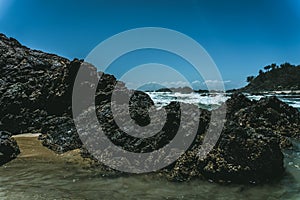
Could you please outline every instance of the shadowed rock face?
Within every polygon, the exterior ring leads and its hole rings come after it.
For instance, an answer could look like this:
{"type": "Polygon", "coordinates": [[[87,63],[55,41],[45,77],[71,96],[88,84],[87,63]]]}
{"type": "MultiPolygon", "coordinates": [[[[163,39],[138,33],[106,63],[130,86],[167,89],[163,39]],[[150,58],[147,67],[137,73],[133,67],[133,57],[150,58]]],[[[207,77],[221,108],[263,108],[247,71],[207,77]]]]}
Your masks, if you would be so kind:
{"type": "Polygon", "coordinates": [[[280,144],[282,148],[292,147],[290,141],[289,143],[288,137],[299,138],[300,134],[300,116],[298,110],[282,102],[273,96],[274,97],[267,97],[263,98],[258,101],[253,101],[252,105],[245,107],[237,111],[230,120],[237,122],[241,127],[246,128],[251,128],[261,132],[264,136],[269,137],[275,135],[280,138],[280,144]]]}
{"type": "MultiPolygon", "coordinates": [[[[251,182],[264,182],[281,176],[283,172],[283,157],[279,145],[288,146],[286,137],[294,137],[299,136],[299,112],[273,97],[263,99],[259,101],[251,101],[241,94],[235,94],[226,102],[227,108],[227,120],[218,142],[205,158],[199,158],[199,152],[210,121],[211,111],[200,109],[199,123],[195,120],[190,120],[187,125],[182,128],[186,135],[192,134],[192,127],[197,127],[195,139],[187,151],[176,161],[164,169],[160,170],[160,174],[173,180],[182,181],[202,177],[218,181],[251,182]]],[[[78,70],[83,61],[76,60],[71,61],[55,55],[27,49],[16,41],[0,34],[0,130],[10,131],[14,134],[29,132],[42,132],[41,139],[44,145],[58,153],[64,152],[81,147],[83,157],[94,158],[82,144],[75,127],[71,110],[72,87],[78,70]]],[[[142,126],[146,126],[152,123],[159,123],[162,119],[149,116],[149,108],[153,106],[153,102],[147,94],[136,90],[133,96],[128,96],[130,92],[123,83],[117,81],[114,76],[96,72],[96,68],[90,65],[86,65],[86,73],[90,74],[90,81],[101,74],[96,90],[95,98],[96,106],[96,115],[105,134],[114,144],[128,151],[139,153],[149,152],[161,148],[170,142],[176,134],[180,125],[180,117],[186,115],[192,115],[194,110],[198,108],[193,105],[181,104],[174,102],[162,108],[166,110],[166,121],[157,133],[148,138],[140,138],[132,136],[121,130],[115,122],[115,118],[123,119],[128,111],[135,124],[142,126]],[[120,95],[119,101],[115,102],[112,98],[112,93],[117,83],[121,86],[115,91],[120,95]],[[118,104],[116,112],[112,113],[112,103],[118,104]],[[125,106],[128,102],[122,99],[129,99],[129,108],[125,106]],[[185,105],[185,109],[181,111],[180,107],[185,105]]],[[[76,111],[75,118],[96,132],[98,127],[92,127],[88,119],[94,110],[84,106],[76,111]]],[[[96,87],[88,81],[80,85],[87,88],[96,87]]],[[[132,129],[131,125],[125,121],[128,129],[132,129]]],[[[183,139],[183,143],[187,142],[183,139]]]]}
{"type": "Polygon", "coordinates": [[[182,156],[178,160],[175,164],[174,168],[167,172],[167,177],[181,181],[197,177],[204,177],[215,181],[224,182],[232,182],[241,183],[250,182],[255,183],[268,181],[280,177],[284,171],[283,164],[283,156],[276,137],[264,137],[260,132],[250,128],[243,128],[232,122],[226,125],[217,144],[211,152],[202,160],[198,155],[200,151],[199,145],[196,143],[191,150],[188,151],[182,156]]]}
{"type": "Polygon", "coordinates": [[[0,131],[0,166],[4,164],[17,157],[17,156],[20,152],[19,148],[15,140],[12,138],[10,133],[5,131],[0,131]]]}
{"type": "Polygon", "coordinates": [[[31,50],[19,44],[15,39],[9,38],[0,34],[0,84],[0,112],[1,118],[0,129],[7,130],[13,133],[22,133],[26,132],[39,131],[43,123],[43,118],[50,115],[58,115],[56,116],[66,115],[71,116],[71,103],[70,99],[72,92],[72,88],[74,79],[81,62],[77,60],[71,62],[64,58],[51,54],[44,53],[40,51],[31,50]]]}

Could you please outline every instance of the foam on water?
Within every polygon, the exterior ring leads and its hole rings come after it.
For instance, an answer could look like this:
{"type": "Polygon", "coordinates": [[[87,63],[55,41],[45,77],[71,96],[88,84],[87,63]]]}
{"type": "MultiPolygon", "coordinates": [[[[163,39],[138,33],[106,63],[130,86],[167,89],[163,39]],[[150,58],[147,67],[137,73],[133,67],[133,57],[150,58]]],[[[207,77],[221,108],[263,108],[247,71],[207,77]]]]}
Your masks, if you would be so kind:
{"type": "MultiPolygon", "coordinates": [[[[165,92],[148,92],[147,94],[149,95],[154,102],[157,107],[167,106],[170,102],[175,101],[181,102],[198,105],[199,107],[211,109],[219,106],[226,101],[229,97],[224,94],[210,94],[206,93],[204,94],[194,93],[184,94],[176,92],[177,93],[165,92]]],[[[300,97],[298,96],[288,95],[282,96],[284,95],[276,95],[280,100],[286,103],[295,108],[300,109],[300,97]]],[[[272,96],[271,94],[261,95],[255,95],[245,94],[249,99],[254,100],[259,100],[264,97],[267,96],[272,96]]]]}
{"type": "Polygon", "coordinates": [[[199,107],[208,106],[219,106],[229,98],[223,94],[204,94],[194,93],[184,94],[176,92],[177,93],[165,92],[148,92],[147,94],[149,95],[154,102],[156,106],[160,107],[168,105],[170,102],[175,101],[181,102],[185,103],[198,105],[199,107]]]}

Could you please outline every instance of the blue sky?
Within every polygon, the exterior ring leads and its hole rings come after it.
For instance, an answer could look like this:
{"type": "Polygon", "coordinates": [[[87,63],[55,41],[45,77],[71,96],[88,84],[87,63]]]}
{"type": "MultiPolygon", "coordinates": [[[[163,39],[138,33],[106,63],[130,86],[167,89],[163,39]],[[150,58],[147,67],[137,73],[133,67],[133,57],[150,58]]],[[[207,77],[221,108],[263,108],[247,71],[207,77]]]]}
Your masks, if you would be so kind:
{"type": "Polygon", "coordinates": [[[162,27],[172,29],[186,34],[201,44],[215,61],[228,88],[239,87],[245,85],[246,76],[257,75],[258,70],[267,64],[289,62],[293,64],[300,64],[300,0],[246,0],[242,1],[234,0],[230,1],[214,0],[210,1],[198,0],[153,0],[149,1],[127,0],[71,1],[47,0],[43,1],[35,0],[0,0],[0,32],[17,39],[28,47],[54,53],[71,59],[75,58],[85,58],[92,49],[100,42],[118,33],[129,29],[141,27],[162,27]]]}

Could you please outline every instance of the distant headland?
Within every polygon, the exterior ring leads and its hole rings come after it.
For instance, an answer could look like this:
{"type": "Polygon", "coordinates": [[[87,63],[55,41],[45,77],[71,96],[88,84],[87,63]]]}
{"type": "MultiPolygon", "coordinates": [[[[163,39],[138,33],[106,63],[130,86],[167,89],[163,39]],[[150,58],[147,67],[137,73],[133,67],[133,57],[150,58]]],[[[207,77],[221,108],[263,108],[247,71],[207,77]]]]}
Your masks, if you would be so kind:
{"type": "MultiPolygon", "coordinates": [[[[300,75],[300,65],[293,65],[287,62],[282,64],[278,65],[274,63],[266,66],[257,73],[260,73],[256,76],[249,76],[245,78],[248,83],[245,87],[234,89],[227,90],[226,92],[230,93],[234,92],[257,93],[293,93],[297,94],[300,93],[300,83],[299,79],[300,75]]],[[[199,93],[205,93],[212,92],[205,89],[194,90],[188,86],[175,88],[166,88],[162,86],[150,84],[143,88],[147,92],[169,92],[192,93],[192,92],[199,93]],[[154,88],[156,89],[149,89],[154,88]]]]}

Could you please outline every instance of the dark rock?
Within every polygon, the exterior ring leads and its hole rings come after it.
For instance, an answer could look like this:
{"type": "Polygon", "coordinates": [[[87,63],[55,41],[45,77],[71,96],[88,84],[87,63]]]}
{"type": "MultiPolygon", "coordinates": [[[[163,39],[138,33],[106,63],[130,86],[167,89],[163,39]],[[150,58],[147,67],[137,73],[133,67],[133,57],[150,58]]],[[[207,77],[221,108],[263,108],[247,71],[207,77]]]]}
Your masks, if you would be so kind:
{"type": "MultiPolygon", "coordinates": [[[[211,152],[203,159],[200,159],[199,154],[203,140],[210,122],[211,112],[207,110],[200,110],[199,123],[197,134],[189,150],[185,153],[175,162],[165,168],[160,172],[172,180],[185,181],[194,178],[202,177],[216,181],[239,182],[250,182],[254,183],[270,181],[281,176],[284,170],[283,165],[283,155],[279,146],[280,138],[272,130],[262,126],[253,128],[247,126],[243,127],[238,121],[242,119],[236,117],[241,110],[246,109],[252,106],[259,106],[259,102],[248,100],[245,96],[241,95],[234,95],[231,99],[226,102],[229,106],[229,112],[226,118],[232,117],[226,123],[218,142],[211,152]]],[[[175,102],[163,108],[169,113],[167,120],[162,130],[154,138],[153,142],[149,142],[149,138],[145,139],[139,139],[130,137],[117,126],[114,121],[114,117],[118,117],[124,115],[126,108],[121,106],[115,116],[111,113],[110,104],[98,107],[97,113],[103,129],[111,141],[128,151],[137,152],[150,152],[158,149],[167,144],[177,133],[181,115],[178,111],[179,107],[175,102]],[[167,134],[172,137],[166,138],[167,134]],[[156,145],[163,144],[160,146],[156,145]]],[[[185,131],[187,135],[191,133],[190,128],[198,125],[191,121],[187,126],[185,131]]],[[[193,106],[188,104],[184,112],[192,115],[193,106]]],[[[88,154],[84,148],[85,156],[92,158],[94,157],[88,154]]],[[[155,122],[159,119],[151,118],[151,122],[155,122]]],[[[80,116],[88,120],[88,111],[86,116],[80,116]]],[[[99,138],[92,138],[92,140],[99,140],[99,138]]],[[[152,105],[150,101],[148,105],[152,105]]],[[[158,160],[153,160],[154,163],[158,160]]]]}
{"type": "Polygon", "coordinates": [[[42,139],[42,144],[52,150],[58,153],[63,153],[71,150],[80,148],[82,145],[82,143],[77,132],[72,118],[66,117],[62,117],[48,116],[41,129],[42,134],[40,137],[41,141],[42,139]]]}
{"type": "MultiPolygon", "coordinates": [[[[285,148],[290,147],[291,143],[287,137],[298,137],[300,128],[299,117],[299,112],[295,109],[280,101],[275,97],[270,97],[264,98],[259,101],[251,101],[241,94],[235,94],[225,103],[228,107],[227,114],[227,121],[218,142],[204,160],[199,158],[199,154],[202,136],[207,129],[199,127],[196,139],[189,150],[177,160],[171,169],[163,170],[166,176],[172,180],[183,181],[196,177],[202,177],[216,181],[227,182],[250,182],[254,183],[270,181],[281,177],[284,171],[283,164],[283,155],[280,148],[285,148]]],[[[204,128],[209,122],[209,113],[199,118],[204,128]]]]}
{"type": "Polygon", "coordinates": [[[300,134],[300,116],[298,110],[282,102],[274,96],[272,97],[267,97],[263,98],[257,102],[250,106],[245,107],[234,113],[233,117],[230,120],[237,122],[240,126],[245,128],[250,127],[256,129],[266,129],[268,130],[281,139],[281,147],[291,147],[291,143],[288,141],[288,137],[299,138],[300,134]]]}
{"type": "Polygon", "coordinates": [[[72,89],[77,72],[82,62],[76,59],[71,62],[66,59],[53,54],[48,54],[40,51],[32,50],[19,44],[15,39],[8,38],[3,35],[0,38],[0,73],[1,77],[0,94],[0,129],[9,131],[16,134],[32,131],[32,127],[36,127],[36,132],[38,132],[42,123],[41,116],[54,115],[60,116],[65,115],[72,117],[71,107],[72,89]],[[35,113],[33,117],[31,113],[35,113]],[[31,129],[26,128],[31,126],[31,129]]]}
{"type": "Polygon", "coordinates": [[[2,165],[8,162],[17,157],[17,156],[20,152],[19,148],[15,140],[12,138],[10,133],[5,131],[0,131],[0,165],[2,165]]]}
{"type": "MultiPolygon", "coordinates": [[[[55,55],[29,49],[23,46],[13,39],[8,39],[5,35],[0,35],[0,130],[10,131],[14,134],[29,132],[41,132],[42,136],[40,138],[45,146],[59,153],[78,148],[82,148],[82,156],[94,159],[92,154],[86,150],[98,147],[82,146],[81,138],[85,138],[92,143],[87,144],[97,145],[94,141],[99,140],[98,127],[90,122],[90,118],[95,110],[101,129],[113,144],[125,150],[137,153],[144,153],[159,149],[170,143],[177,133],[180,127],[182,131],[182,144],[192,144],[180,158],[161,171],[166,176],[174,180],[182,181],[201,177],[217,181],[252,182],[263,182],[281,176],[283,172],[283,158],[279,145],[289,146],[288,137],[299,137],[299,112],[273,97],[263,99],[259,101],[251,101],[241,94],[234,94],[221,108],[211,111],[200,109],[194,105],[173,102],[159,110],[154,110],[157,115],[152,115],[154,104],[148,95],[142,92],[128,90],[122,82],[117,81],[114,76],[98,72],[95,67],[76,59],[71,61],[55,55]],[[213,112],[218,115],[227,106],[226,124],[217,143],[205,158],[200,158],[198,154],[209,126],[219,126],[215,123],[210,123],[213,112]],[[79,108],[72,114],[72,93],[74,83],[78,70],[84,64],[83,73],[87,74],[87,80],[76,85],[83,91],[82,95],[87,97],[91,88],[96,90],[96,95],[84,100],[79,108]],[[135,131],[135,124],[144,127],[152,124],[163,127],[152,134],[154,128],[139,132],[135,135],[128,134],[135,131]],[[79,136],[76,130],[73,117],[84,125],[79,136]],[[95,99],[95,109],[88,104],[91,99],[95,99]],[[166,115],[166,120],[160,119],[164,111],[166,115]],[[183,119],[187,124],[180,124],[183,119]],[[195,138],[190,137],[196,132],[195,138]],[[99,77],[99,83],[94,84],[99,77]]],[[[150,164],[155,165],[157,160],[151,160],[150,164]]],[[[103,169],[114,171],[107,166],[103,169]]],[[[13,140],[6,140],[13,144],[13,140]]]]}
{"type": "MultiPolygon", "coordinates": [[[[152,118],[150,123],[161,125],[162,129],[156,133],[152,134],[153,129],[148,129],[149,132],[144,132],[139,134],[148,135],[152,135],[151,137],[143,138],[137,137],[127,134],[134,130],[134,127],[127,121],[123,121],[122,127],[126,127],[129,129],[125,133],[118,125],[115,120],[117,118],[122,120],[127,118],[128,105],[125,104],[117,105],[114,114],[112,112],[110,103],[102,105],[97,107],[97,114],[102,130],[109,139],[116,145],[128,151],[139,153],[151,152],[152,151],[160,148],[169,143],[170,140],[174,137],[177,132],[180,123],[180,117],[179,104],[175,102],[164,108],[167,113],[167,120],[165,125],[160,120],[160,118],[152,118]]],[[[89,120],[93,111],[89,112],[88,111],[80,115],[78,120],[81,124],[85,124],[87,128],[86,132],[97,132],[100,130],[94,129],[90,126],[90,122],[89,120]]],[[[133,115],[139,115],[136,120],[136,124],[145,123],[145,119],[149,118],[147,111],[141,112],[141,108],[137,108],[137,110],[132,110],[133,115]]],[[[142,102],[146,105],[150,105],[153,103],[151,99],[149,99],[148,103],[142,102]]],[[[92,140],[99,140],[99,138],[95,138],[91,137],[92,140]]],[[[145,94],[141,95],[142,99],[145,94]]]]}
{"type": "Polygon", "coordinates": [[[129,108],[130,116],[138,125],[142,126],[146,126],[151,123],[151,119],[150,119],[148,111],[151,106],[154,106],[154,102],[152,100],[148,95],[143,92],[139,91],[135,91],[133,95],[130,97],[129,104],[129,108]]]}
{"type": "Polygon", "coordinates": [[[227,117],[230,117],[236,112],[243,108],[245,108],[254,104],[254,101],[252,101],[246,97],[246,96],[241,93],[235,93],[231,95],[231,98],[226,101],[227,117]]]}
{"type": "Polygon", "coordinates": [[[218,182],[255,183],[270,181],[275,179],[281,177],[284,171],[283,164],[283,155],[276,139],[262,136],[253,129],[247,128],[242,128],[235,124],[231,124],[224,129],[218,143],[210,153],[203,159],[199,159],[199,148],[195,148],[186,152],[185,154],[178,159],[173,169],[168,171],[167,175],[171,180],[183,181],[198,177],[204,177],[218,182]]]}

